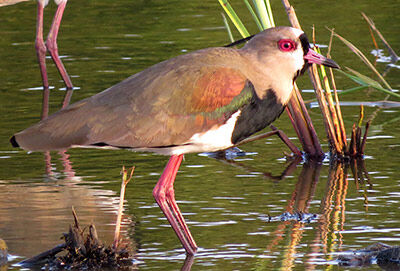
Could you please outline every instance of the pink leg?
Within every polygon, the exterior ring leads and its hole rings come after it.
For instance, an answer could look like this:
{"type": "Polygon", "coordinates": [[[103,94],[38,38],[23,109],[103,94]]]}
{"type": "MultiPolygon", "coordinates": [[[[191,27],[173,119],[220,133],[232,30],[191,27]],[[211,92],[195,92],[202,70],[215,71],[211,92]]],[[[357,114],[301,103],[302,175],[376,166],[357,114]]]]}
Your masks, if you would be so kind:
{"type": "Polygon", "coordinates": [[[170,159],[165,168],[163,173],[153,191],[153,196],[171,225],[182,244],[188,255],[193,255],[197,250],[197,246],[187,226],[183,217],[175,200],[174,190],[173,186],[177,172],[182,161],[183,155],[173,155],[170,159]]]}
{"type": "Polygon", "coordinates": [[[49,89],[48,79],[47,75],[45,58],[46,56],[46,47],[43,38],[43,11],[44,7],[40,1],[38,1],[37,21],[36,34],[35,46],[41,74],[43,85],[43,93],[42,114],[41,119],[47,118],[48,114],[49,89]]]}
{"type": "Polygon", "coordinates": [[[61,2],[58,6],[56,13],[54,17],[53,22],[46,41],[46,46],[60,74],[66,85],[67,89],[73,89],[73,87],[72,83],[62,62],[59,57],[57,44],[57,40],[58,32],[65,7],[67,3],[67,0],[61,2]]]}
{"type": "Polygon", "coordinates": [[[43,11],[44,7],[41,2],[42,1],[38,1],[37,23],[36,31],[36,35],[35,46],[39,63],[42,78],[43,84],[43,86],[45,89],[49,87],[48,82],[45,59],[46,55],[46,47],[43,38],[43,11]]]}
{"type": "Polygon", "coordinates": [[[69,103],[70,98],[73,87],[72,83],[60,59],[58,54],[57,41],[57,37],[60,24],[62,17],[67,1],[61,2],[56,12],[47,40],[45,45],[43,38],[43,19],[44,7],[40,0],[38,1],[37,24],[35,45],[42,79],[44,92],[43,93],[42,114],[41,119],[47,118],[48,114],[49,92],[49,86],[47,73],[46,66],[46,51],[48,50],[62,77],[66,85],[68,90],[64,99],[62,108],[65,108],[69,103]]]}

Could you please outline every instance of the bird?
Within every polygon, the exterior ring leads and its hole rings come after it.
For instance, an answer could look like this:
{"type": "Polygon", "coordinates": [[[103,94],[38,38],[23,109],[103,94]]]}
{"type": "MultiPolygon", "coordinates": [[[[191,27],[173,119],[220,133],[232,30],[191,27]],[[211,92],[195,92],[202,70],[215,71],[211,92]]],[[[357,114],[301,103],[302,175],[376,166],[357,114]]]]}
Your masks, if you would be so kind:
{"type": "Polygon", "coordinates": [[[174,182],[184,154],[200,152],[212,152],[233,147],[253,134],[261,130],[278,118],[290,99],[295,79],[302,74],[313,63],[335,68],[339,68],[336,62],[319,54],[312,50],[306,35],[303,31],[290,27],[282,26],[265,30],[255,35],[241,48],[216,47],[203,49],[178,56],[154,65],[93,96],[69,105],[36,124],[14,135],[10,140],[12,145],[30,151],[39,151],[60,150],[74,147],[91,148],[126,149],[137,151],[147,151],[171,156],[153,191],[153,196],[175,232],[187,255],[194,255],[198,247],[185,221],[175,200],[174,182]]]}

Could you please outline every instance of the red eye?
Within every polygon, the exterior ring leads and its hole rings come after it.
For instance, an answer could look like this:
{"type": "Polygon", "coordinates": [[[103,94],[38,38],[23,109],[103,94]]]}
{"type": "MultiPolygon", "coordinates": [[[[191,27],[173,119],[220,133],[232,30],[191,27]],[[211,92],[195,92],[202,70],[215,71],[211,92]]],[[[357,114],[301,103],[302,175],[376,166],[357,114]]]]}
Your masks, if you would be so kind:
{"type": "Polygon", "coordinates": [[[287,39],[282,39],[278,41],[278,46],[281,51],[287,52],[292,51],[296,49],[296,44],[293,40],[287,39]]]}

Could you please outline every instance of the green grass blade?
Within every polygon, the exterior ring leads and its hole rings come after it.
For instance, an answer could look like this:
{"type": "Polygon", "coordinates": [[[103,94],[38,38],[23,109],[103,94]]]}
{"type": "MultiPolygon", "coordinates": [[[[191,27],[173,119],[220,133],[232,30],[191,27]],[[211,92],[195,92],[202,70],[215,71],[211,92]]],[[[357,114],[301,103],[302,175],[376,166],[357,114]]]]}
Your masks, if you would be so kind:
{"type": "Polygon", "coordinates": [[[227,0],[219,0],[220,5],[221,5],[239,32],[242,36],[243,38],[246,37],[250,36],[249,32],[247,30],[238,16],[230,4],[227,0]]]}
{"type": "Polygon", "coordinates": [[[362,81],[371,86],[374,87],[382,88],[382,85],[381,85],[376,81],[371,78],[360,73],[348,67],[346,67],[346,69],[357,77],[361,79],[362,81]]]}
{"type": "Polygon", "coordinates": [[[400,94],[396,93],[395,93],[392,91],[381,87],[371,86],[374,88],[381,91],[386,93],[397,98],[400,98],[400,94]]]}
{"type": "Polygon", "coordinates": [[[343,71],[344,70],[339,70],[337,71],[343,74],[347,77],[352,80],[358,84],[362,86],[369,86],[368,84],[363,81],[363,80],[356,76],[355,76],[343,71]]]}
{"type": "Polygon", "coordinates": [[[361,12],[362,15],[371,28],[372,29],[376,32],[383,43],[387,49],[391,57],[392,64],[393,63],[398,62],[400,58],[399,57],[392,48],[375,25],[375,24],[372,19],[368,17],[365,13],[361,12]]]}
{"type": "Polygon", "coordinates": [[[246,6],[251,14],[256,24],[260,31],[264,30],[263,29],[263,27],[258,18],[252,7],[248,1],[249,0],[244,0],[244,2],[246,5],[246,6]]]}
{"type": "Polygon", "coordinates": [[[221,14],[223,18],[223,20],[226,30],[227,30],[230,41],[233,42],[235,41],[233,36],[232,33],[231,29],[225,15],[222,12],[221,14]]]}
{"type": "Polygon", "coordinates": [[[272,11],[271,5],[269,0],[265,0],[266,5],[267,7],[267,11],[272,27],[275,27],[275,24],[272,11]]]}
{"type": "Polygon", "coordinates": [[[263,29],[266,29],[272,27],[272,25],[269,19],[266,6],[264,0],[253,0],[253,2],[255,6],[256,11],[263,27],[263,29]]]}
{"type": "MultiPolygon", "coordinates": [[[[362,77],[357,77],[359,76],[352,75],[341,70],[336,70],[343,74],[357,83],[364,87],[368,86],[376,89],[383,92],[388,94],[397,98],[400,98],[400,94],[394,92],[390,90],[384,88],[376,81],[364,75],[362,75],[360,74],[362,77]],[[368,84],[371,82],[372,82],[372,84],[368,84]]],[[[356,73],[359,74],[359,73],[357,71],[356,73]]]]}
{"type": "Polygon", "coordinates": [[[338,95],[346,94],[351,93],[356,91],[361,90],[368,88],[368,86],[366,85],[363,85],[359,86],[352,88],[344,90],[340,92],[338,92],[338,95]]]}

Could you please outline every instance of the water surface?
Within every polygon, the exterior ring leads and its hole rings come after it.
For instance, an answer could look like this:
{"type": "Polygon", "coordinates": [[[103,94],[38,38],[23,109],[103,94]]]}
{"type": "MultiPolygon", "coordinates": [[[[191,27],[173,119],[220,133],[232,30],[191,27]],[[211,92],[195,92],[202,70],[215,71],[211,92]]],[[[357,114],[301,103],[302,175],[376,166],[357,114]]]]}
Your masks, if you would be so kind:
{"type": "MultiPolygon", "coordinates": [[[[339,252],[363,248],[378,241],[397,246],[400,242],[400,142],[399,108],[366,107],[365,117],[373,120],[367,145],[365,164],[330,166],[328,162],[315,165],[286,161],[283,153],[289,151],[276,137],[248,144],[241,148],[248,153],[230,160],[218,160],[198,154],[186,155],[176,181],[176,197],[199,247],[192,270],[340,269],[335,261],[339,252]],[[280,221],[284,212],[317,214],[309,219],[280,221]]],[[[8,142],[9,136],[40,120],[41,82],[34,47],[36,4],[32,1],[13,6],[0,8],[0,172],[0,235],[7,243],[11,254],[18,257],[15,261],[35,255],[59,243],[61,235],[72,221],[71,206],[75,207],[83,225],[95,222],[101,239],[108,244],[112,241],[119,191],[121,166],[136,165],[134,181],[127,187],[123,233],[125,240],[133,249],[140,270],[179,270],[184,262],[184,251],[155,202],[151,192],[168,159],[158,155],[116,151],[76,149],[63,153],[28,153],[11,147],[8,142]]],[[[223,45],[229,43],[220,15],[221,9],[217,1],[72,1],[68,4],[58,40],[60,53],[76,89],[71,100],[76,101],[94,94],[153,64],[180,54],[206,47],[223,45]]],[[[315,1],[293,1],[304,29],[311,37],[311,26],[316,25],[319,44],[327,44],[330,36],[325,26],[332,27],[355,44],[373,60],[373,46],[367,25],[361,18],[360,10],[371,16],[394,50],[399,52],[400,44],[398,33],[400,21],[397,1],[339,1],[326,3],[315,1]]],[[[371,89],[341,96],[342,100],[348,102],[343,109],[347,130],[358,120],[359,102],[383,100],[386,96],[371,89]]],[[[348,66],[370,76],[369,70],[339,41],[335,39],[332,57],[343,67],[348,66]]],[[[59,110],[65,89],[53,64],[48,60],[48,67],[51,90],[50,111],[59,110]]],[[[312,108],[310,112],[325,151],[327,147],[319,108],[312,108]]],[[[241,1],[232,1],[251,32],[257,31],[241,1]]],[[[278,25],[287,25],[287,19],[280,1],[271,1],[278,25]]],[[[298,143],[287,117],[284,113],[275,124],[298,143]]],[[[393,88],[400,89],[399,70],[396,66],[387,73],[386,78],[393,88]]],[[[342,89],[354,87],[354,83],[337,73],[337,85],[342,89]]],[[[52,3],[46,10],[47,26],[50,22],[54,8],[52,3]]],[[[301,89],[311,89],[305,75],[299,82],[301,89]]],[[[377,68],[382,72],[387,63],[377,62],[377,68]]],[[[313,93],[305,93],[305,99],[313,99],[313,93]]],[[[380,269],[376,264],[369,269],[380,269]]]]}

